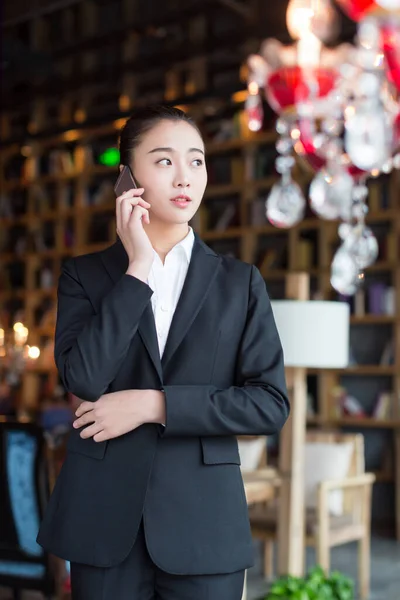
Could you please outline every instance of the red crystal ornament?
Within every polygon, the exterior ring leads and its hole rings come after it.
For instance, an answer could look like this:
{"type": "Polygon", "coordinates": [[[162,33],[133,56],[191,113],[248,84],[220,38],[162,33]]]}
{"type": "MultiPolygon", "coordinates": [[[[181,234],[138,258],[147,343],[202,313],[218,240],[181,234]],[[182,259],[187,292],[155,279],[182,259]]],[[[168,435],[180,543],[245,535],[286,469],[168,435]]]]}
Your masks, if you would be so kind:
{"type": "Polygon", "coordinates": [[[261,130],[263,124],[264,114],[261,97],[258,93],[256,94],[249,94],[246,99],[245,104],[245,111],[247,116],[248,124],[249,129],[254,132],[261,130]]]}
{"type": "Polygon", "coordinates": [[[337,2],[344,12],[354,21],[358,22],[369,12],[377,7],[374,0],[337,0],[337,2]]]}
{"type": "Polygon", "coordinates": [[[391,82],[395,85],[396,89],[400,92],[400,24],[393,22],[386,22],[381,27],[383,51],[386,59],[388,76],[391,82]]]}
{"type": "MultiPolygon", "coordinates": [[[[300,137],[294,147],[297,153],[304,158],[315,172],[316,172],[326,166],[327,160],[318,151],[314,144],[313,136],[309,122],[307,120],[303,120],[299,123],[300,137]]],[[[361,170],[349,162],[347,166],[347,170],[354,180],[357,180],[360,176],[365,175],[365,172],[361,170]]]]}
{"type": "MultiPolygon", "coordinates": [[[[268,102],[275,112],[280,113],[293,107],[299,102],[308,100],[310,96],[310,90],[307,77],[309,70],[306,71],[297,66],[291,67],[284,67],[275,71],[267,77],[265,88],[265,92],[268,102]]],[[[338,74],[333,69],[319,68],[313,68],[312,74],[318,85],[318,97],[324,97],[333,89],[338,74]]]]}

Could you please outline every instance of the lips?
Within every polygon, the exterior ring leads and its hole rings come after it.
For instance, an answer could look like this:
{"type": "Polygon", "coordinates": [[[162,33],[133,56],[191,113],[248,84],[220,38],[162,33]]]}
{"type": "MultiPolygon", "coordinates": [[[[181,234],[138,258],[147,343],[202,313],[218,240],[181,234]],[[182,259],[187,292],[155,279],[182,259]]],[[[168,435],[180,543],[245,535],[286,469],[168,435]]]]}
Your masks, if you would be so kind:
{"type": "Polygon", "coordinates": [[[188,196],[184,195],[181,195],[174,198],[171,198],[171,201],[176,202],[190,202],[191,200],[192,199],[188,196]]]}
{"type": "Polygon", "coordinates": [[[177,208],[183,209],[187,208],[190,204],[191,202],[191,198],[187,196],[183,195],[184,196],[178,196],[170,200],[177,208]]]}

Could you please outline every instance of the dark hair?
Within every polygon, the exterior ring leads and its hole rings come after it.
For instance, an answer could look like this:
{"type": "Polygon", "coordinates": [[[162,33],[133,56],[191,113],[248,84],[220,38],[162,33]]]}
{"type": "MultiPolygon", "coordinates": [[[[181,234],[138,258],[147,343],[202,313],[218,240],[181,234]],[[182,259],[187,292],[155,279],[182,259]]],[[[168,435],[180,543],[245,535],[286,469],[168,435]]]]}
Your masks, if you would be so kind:
{"type": "Polygon", "coordinates": [[[133,151],[141,141],[143,135],[150,130],[162,120],[177,121],[182,121],[187,123],[194,127],[201,137],[199,129],[192,118],[179,108],[159,105],[136,109],[129,119],[126,122],[120,133],[119,142],[120,164],[127,165],[131,163],[133,151]]]}

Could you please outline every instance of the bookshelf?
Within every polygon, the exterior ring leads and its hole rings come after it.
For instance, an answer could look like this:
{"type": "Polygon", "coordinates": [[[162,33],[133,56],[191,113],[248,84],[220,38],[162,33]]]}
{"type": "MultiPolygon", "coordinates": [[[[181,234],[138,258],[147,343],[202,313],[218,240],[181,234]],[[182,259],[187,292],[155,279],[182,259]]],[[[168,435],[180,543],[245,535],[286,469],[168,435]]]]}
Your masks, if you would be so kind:
{"type": "MultiPolygon", "coordinates": [[[[197,119],[206,139],[209,185],[193,226],[212,248],[258,265],[273,299],[283,298],[287,273],[305,271],[311,275],[311,297],[351,302],[351,328],[354,362],[347,370],[308,372],[310,402],[309,427],[362,430],[368,443],[369,435],[384,437],[384,449],[377,444],[373,467],[380,483],[394,491],[393,515],[396,519],[396,536],[400,538],[400,268],[397,261],[400,238],[399,173],[371,180],[368,222],[379,238],[380,252],[378,262],[366,271],[364,290],[353,299],[339,298],[330,285],[330,262],[338,242],[337,223],[322,221],[308,211],[304,220],[292,230],[277,230],[265,218],[264,200],[277,178],[274,168],[276,135],[266,119],[267,130],[252,135],[246,128],[243,112],[243,96],[230,94],[242,87],[239,75],[240,63],[252,47],[257,50],[260,40],[251,38],[241,18],[214,2],[207,2],[200,17],[194,2],[185,3],[175,0],[176,18],[159,14],[156,30],[147,32],[152,16],[143,13],[139,21],[135,16],[142,3],[120,0],[118,10],[126,19],[114,25],[113,33],[121,29],[118,78],[111,55],[107,73],[98,73],[104,40],[119,39],[107,30],[96,2],[85,2],[62,12],[62,33],[55,54],[59,80],[40,82],[32,103],[20,102],[11,94],[0,116],[0,318],[10,322],[19,314],[30,331],[29,343],[41,347],[41,358],[25,372],[20,398],[22,408],[35,415],[43,397],[51,395],[59,382],[52,355],[56,310],[56,284],[63,261],[68,257],[98,250],[110,245],[115,239],[114,200],[112,186],[118,168],[102,164],[101,156],[116,145],[118,133],[132,104],[162,101],[182,105],[197,119]],[[363,407],[363,415],[356,416],[338,409],[337,388],[346,389],[363,407]],[[164,28],[167,37],[177,24],[187,32],[169,41],[169,47],[161,52],[158,28],[164,28]],[[374,414],[379,397],[390,393],[389,400],[383,401],[379,419],[374,414]],[[89,15],[91,23],[102,22],[105,30],[85,28],[89,15]],[[82,30],[77,41],[74,34],[77,22],[82,30]],[[187,35],[194,46],[187,52],[187,35]],[[231,34],[240,29],[240,37],[231,34]],[[143,64],[149,72],[144,77],[143,64]]],[[[51,45],[52,17],[45,15],[31,22],[32,47],[46,49],[51,45]]],[[[300,158],[293,173],[306,194],[312,174],[300,158]]]]}
{"type": "MultiPolygon", "coordinates": [[[[0,230],[6,234],[2,238],[12,244],[2,246],[0,305],[24,311],[24,321],[31,332],[30,343],[49,348],[27,374],[29,383],[24,386],[40,395],[43,385],[48,390],[57,385],[58,379],[50,351],[54,332],[57,277],[63,260],[68,257],[104,248],[115,240],[113,182],[117,173],[116,168],[96,164],[95,153],[88,152],[89,145],[105,139],[109,147],[116,146],[118,120],[99,128],[82,128],[72,136],[68,131],[34,143],[21,165],[16,177],[7,177],[10,163],[22,152],[18,145],[10,145],[3,154],[1,176],[3,195],[8,196],[10,206],[3,202],[0,230]],[[60,150],[69,154],[69,159],[60,162],[49,160],[60,150]],[[51,164],[55,172],[42,172],[41,166],[51,164]],[[10,277],[5,277],[5,270],[16,265],[18,270],[9,269],[10,277]],[[20,200],[13,205],[15,194],[20,200]]],[[[297,227],[290,230],[278,230],[269,224],[262,209],[266,194],[277,179],[271,167],[268,174],[257,168],[258,153],[267,151],[274,155],[275,133],[266,131],[257,135],[248,133],[239,117],[232,131],[233,138],[219,142],[211,141],[207,144],[207,159],[211,176],[204,200],[193,225],[205,241],[217,250],[256,264],[264,275],[271,297],[282,298],[287,272],[306,270],[310,274],[314,297],[332,299],[337,297],[329,282],[330,259],[337,240],[335,223],[322,221],[309,214],[297,227]]],[[[315,413],[309,416],[309,426],[350,428],[384,431],[397,440],[400,430],[398,314],[369,313],[365,297],[363,310],[352,300],[351,330],[366,328],[365,340],[372,340],[379,334],[385,342],[393,337],[396,346],[389,364],[379,364],[379,360],[353,365],[346,369],[326,372],[308,371],[316,391],[315,413]],[[332,393],[335,386],[345,386],[349,377],[356,388],[372,379],[378,392],[391,391],[393,395],[389,412],[382,417],[338,415],[332,393]]],[[[387,228],[388,235],[398,236],[398,219],[394,196],[388,208],[376,206],[367,219],[371,227],[387,228]]],[[[383,255],[365,276],[386,281],[397,293],[399,282],[399,269],[391,256],[383,255]]],[[[392,472],[375,469],[383,482],[399,485],[398,462],[393,461],[392,472]]],[[[309,179],[300,162],[297,167],[297,176],[306,191],[309,179]]],[[[38,399],[30,393],[25,396],[26,408],[35,410],[38,399]]]]}

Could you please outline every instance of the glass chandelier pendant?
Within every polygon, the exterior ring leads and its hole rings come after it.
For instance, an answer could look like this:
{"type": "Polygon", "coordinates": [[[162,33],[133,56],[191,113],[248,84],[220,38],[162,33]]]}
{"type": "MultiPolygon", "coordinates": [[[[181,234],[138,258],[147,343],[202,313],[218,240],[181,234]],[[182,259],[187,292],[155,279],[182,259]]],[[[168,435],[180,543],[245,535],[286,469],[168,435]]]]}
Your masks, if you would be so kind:
{"type": "Polygon", "coordinates": [[[334,220],[340,218],[347,221],[350,217],[352,199],[353,179],[341,165],[337,165],[331,169],[327,168],[320,170],[312,181],[310,188],[310,205],[313,211],[320,217],[327,220],[334,220]]]}
{"type": "Polygon", "coordinates": [[[351,217],[352,197],[354,181],[348,171],[341,163],[341,158],[343,150],[341,140],[333,136],[340,134],[336,121],[333,125],[328,120],[324,124],[325,135],[328,136],[325,145],[325,150],[326,166],[319,171],[312,181],[309,194],[310,198],[310,206],[314,212],[321,218],[329,220],[341,219],[348,221],[351,217]]]}
{"type": "Polygon", "coordinates": [[[354,200],[353,213],[356,223],[351,227],[350,231],[346,232],[345,244],[353,256],[360,270],[363,270],[372,265],[377,260],[379,252],[379,247],[378,242],[374,234],[370,228],[365,225],[365,218],[369,210],[366,202],[368,194],[368,187],[364,184],[359,184],[354,191],[354,200]]]}
{"type": "Polygon", "coordinates": [[[352,163],[360,169],[367,171],[379,169],[387,162],[391,155],[391,135],[392,128],[379,96],[380,88],[378,78],[370,73],[361,76],[358,83],[365,95],[370,92],[370,97],[365,97],[345,111],[345,147],[352,163]]]}
{"type": "Polygon", "coordinates": [[[295,43],[285,46],[275,39],[264,40],[260,47],[260,52],[249,57],[249,97],[246,107],[252,131],[261,129],[261,106],[257,97],[260,89],[270,107],[279,115],[276,169],[282,178],[273,187],[266,203],[267,218],[275,227],[288,228],[297,224],[304,216],[306,204],[301,189],[293,179],[294,151],[314,172],[309,192],[309,207],[319,218],[342,221],[339,228],[340,244],[332,261],[331,284],[340,294],[353,295],[363,281],[363,270],[372,265],[379,255],[379,244],[373,232],[365,223],[368,190],[365,184],[368,178],[400,168],[400,0],[335,0],[357,24],[356,45],[341,44],[332,49],[330,44],[337,35],[338,23],[332,0],[289,0],[287,11],[288,30],[295,43]]]}
{"type": "Polygon", "coordinates": [[[330,281],[333,288],[341,294],[350,296],[355,294],[361,282],[360,271],[354,258],[350,252],[349,253],[342,244],[336,252],[332,261],[330,281]]]}
{"type": "Polygon", "coordinates": [[[271,224],[279,228],[289,228],[300,222],[304,217],[306,202],[300,186],[292,180],[291,171],[295,163],[294,157],[291,155],[293,146],[293,142],[290,133],[290,125],[282,119],[278,119],[276,129],[281,136],[276,145],[277,150],[280,155],[276,160],[276,169],[281,176],[281,180],[273,186],[269,196],[266,202],[266,215],[271,224]]]}
{"type": "Polygon", "coordinates": [[[365,184],[361,183],[354,187],[353,197],[352,217],[356,223],[342,223],[339,228],[339,236],[342,240],[342,243],[335,255],[332,263],[331,272],[331,284],[338,292],[347,295],[353,295],[357,290],[363,280],[362,271],[373,264],[378,257],[379,251],[378,241],[370,228],[365,225],[365,218],[368,212],[368,208],[366,201],[368,194],[368,189],[365,184]]]}
{"type": "Polygon", "coordinates": [[[264,114],[261,97],[259,93],[259,86],[254,80],[249,82],[248,87],[248,92],[249,92],[245,101],[245,105],[244,109],[247,116],[249,130],[255,132],[261,130],[264,118],[264,114]]]}

